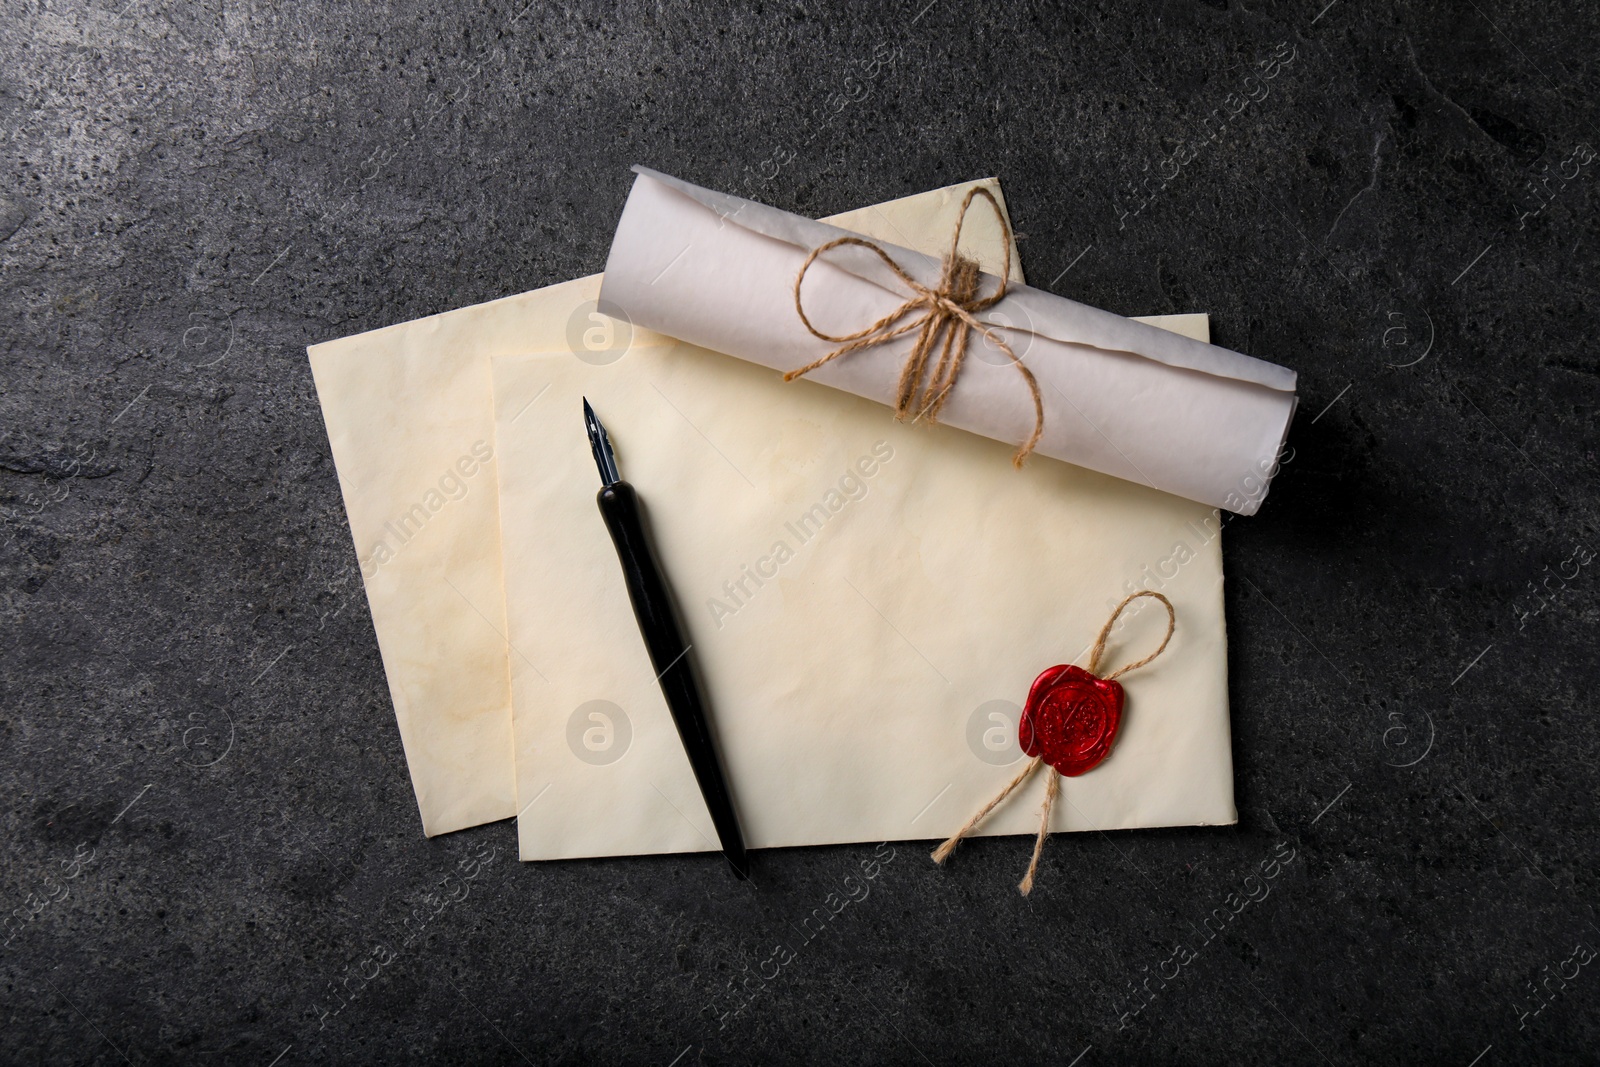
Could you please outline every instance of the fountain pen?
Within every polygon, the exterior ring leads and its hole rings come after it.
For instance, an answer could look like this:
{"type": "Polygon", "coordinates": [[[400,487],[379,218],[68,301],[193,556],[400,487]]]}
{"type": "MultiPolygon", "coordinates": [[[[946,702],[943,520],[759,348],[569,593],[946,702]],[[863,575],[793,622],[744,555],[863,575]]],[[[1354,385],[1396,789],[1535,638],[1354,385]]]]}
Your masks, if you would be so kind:
{"type": "Polygon", "coordinates": [[[602,484],[596,501],[622,564],[627,590],[651,662],[701,791],[726,858],[739,879],[748,879],[748,859],[732,798],[714,746],[703,699],[674,609],[672,597],[648,536],[635,489],[620,477],[608,434],[585,397],[583,404],[585,425],[602,484]]]}

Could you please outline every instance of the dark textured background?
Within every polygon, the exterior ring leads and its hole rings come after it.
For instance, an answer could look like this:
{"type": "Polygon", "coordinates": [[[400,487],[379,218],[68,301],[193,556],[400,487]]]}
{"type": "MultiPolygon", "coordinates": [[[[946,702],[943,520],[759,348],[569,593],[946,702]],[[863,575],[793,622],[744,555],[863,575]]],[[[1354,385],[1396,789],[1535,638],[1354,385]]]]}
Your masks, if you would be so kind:
{"type": "Polygon", "coordinates": [[[82,0],[7,4],[0,36],[0,332],[0,541],[0,905],[6,909],[0,1061],[8,1063],[669,1062],[1572,1063],[1600,1060],[1600,929],[1596,924],[1596,428],[1596,22],[1584,3],[1169,2],[1146,5],[759,5],[288,5],[82,0]],[[1218,342],[1298,369],[1303,399],[1289,460],[1262,515],[1226,529],[1238,827],[1076,836],[1053,843],[1031,900],[1012,890],[1025,842],[981,839],[944,872],[902,843],[871,889],[768,981],[760,966],[874,849],[801,849],[762,855],[759,892],[733,882],[713,856],[518,866],[507,824],[422,838],[306,359],[307,344],[599,271],[635,161],[805,213],[828,213],[987,173],[1003,178],[1033,282],[1122,313],[1210,311],[1218,342]],[[1151,1000],[1132,994],[1266,858],[1294,850],[1280,877],[1151,1000]]]}

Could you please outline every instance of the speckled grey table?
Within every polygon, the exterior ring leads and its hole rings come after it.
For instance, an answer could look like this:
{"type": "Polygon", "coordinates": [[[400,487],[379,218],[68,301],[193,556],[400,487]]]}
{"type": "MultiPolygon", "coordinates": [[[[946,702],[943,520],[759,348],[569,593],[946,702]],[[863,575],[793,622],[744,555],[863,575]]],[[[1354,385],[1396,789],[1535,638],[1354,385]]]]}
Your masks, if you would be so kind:
{"type": "Polygon", "coordinates": [[[0,680],[2,1063],[1077,1063],[1574,1064],[1600,1059],[1600,927],[1596,926],[1597,442],[1597,23],[1584,4],[1500,0],[1403,5],[1336,2],[964,7],[950,0],[845,10],[809,2],[736,5],[292,5],[50,0],[10,6],[0,32],[0,332],[0,680]],[[1046,850],[1040,888],[1026,901],[1012,889],[1024,843],[981,839],[940,872],[917,844],[895,844],[870,893],[818,928],[809,918],[874,848],[799,849],[762,855],[759,891],[733,882],[713,856],[517,866],[508,825],[422,838],[304,351],[306,344],[598,271],[635,162],[816,215],[992,172],[1002,177],[1034,282],[1125,314],[1208,310],[1219,342],[1299,370],[1303,409],[1271,501],[1225,532],[1238,827],[1075,836],[1046,850]]]}

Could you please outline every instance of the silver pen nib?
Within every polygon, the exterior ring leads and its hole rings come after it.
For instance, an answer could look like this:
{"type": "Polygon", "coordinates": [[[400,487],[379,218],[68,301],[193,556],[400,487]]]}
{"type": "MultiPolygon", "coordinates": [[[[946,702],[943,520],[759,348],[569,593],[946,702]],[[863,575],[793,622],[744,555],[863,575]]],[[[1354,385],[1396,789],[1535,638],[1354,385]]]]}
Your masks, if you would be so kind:
{"type": "Polygon", "coordinates": [[[604,486],[609,486],[621,480],[608,434],[598,419],[588,401],[584,397],[583,404],[585,424],[594,457],[604,486]]]}

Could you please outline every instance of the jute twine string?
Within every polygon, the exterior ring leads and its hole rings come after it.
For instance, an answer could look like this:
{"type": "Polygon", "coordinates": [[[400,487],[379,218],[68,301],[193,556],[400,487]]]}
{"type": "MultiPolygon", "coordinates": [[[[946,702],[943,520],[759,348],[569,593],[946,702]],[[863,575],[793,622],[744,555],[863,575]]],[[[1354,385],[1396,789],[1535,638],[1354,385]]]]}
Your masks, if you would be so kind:
{"type": "Polygon", "coordinates": [[[795,308],[805,326],[815,337],[840,346],[802,368],[784,373],[788,382],[855,351],[882,344],[915,331],[917,336],[911,352],[903,364],[895,395],[895,418],[936,422],[965,362],[973,330],[979,333],[1003,351],[1022,376],[1030,392],[1035,414],[1034,429],[1013,456],[1013,464],[1020,468],[1042,436],[1044,418],[1040,388],[1035,377],[996,330],[980,322],[974,315],[998,303],[1009,290],[1011,231],[994,195],[987,188],[973,187],[963,200],[937,288],[924,287],[905,272],[881,246],[867,239],[851,236],[836,238],[812,250],[801,267],[794,282],[795,308]],[[863,330],[833,336],[817,329],[804,310],[801,292],[803,280],[813,263],[827,251],[847,245],[859,246],[873,252],[913,294],[902,304],[863,330]],[[959,253],[958,246],[967,211],[976,196],[989,202],[1002,228],[1007,254],[995,291],[985,298],[979,295],[981,274],[977,262],[959,253]]]}
{"type": "MultiPolygon", "coordinates": [[[[1166,649],[1175,631],[1175,611],[1170,601],[1160,593],[1143,589],[1124,598],[1114,610],[1100,632],[1091,650],[1087,672],[1099,677],[1099,666],[1107,641],[1116,621],[1129,604],[1142,597],[1153,597],[1165,606],[1168,616],[1166,632],[1160,644],[1154,652],[1105,676],[1104,680],[1111,681],[1154,660],[1166,649]]],[[[950,856],[961,840],[979,826],[987,816],[1011,794],[1027,782],[1044,763],[1043,756],[1036,758],[948,839],[932,852],[931,858],[940,865],[950,856]]],[[[1053,768],[1049,768],[1045,798],[1041,808],[1039,828],[1027,870],[1018,887],[1024,897],[1031,892],[1044,845],[1049,832],[1050,815],[1059,792],[1061,775],[1053,768]]]]}

